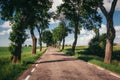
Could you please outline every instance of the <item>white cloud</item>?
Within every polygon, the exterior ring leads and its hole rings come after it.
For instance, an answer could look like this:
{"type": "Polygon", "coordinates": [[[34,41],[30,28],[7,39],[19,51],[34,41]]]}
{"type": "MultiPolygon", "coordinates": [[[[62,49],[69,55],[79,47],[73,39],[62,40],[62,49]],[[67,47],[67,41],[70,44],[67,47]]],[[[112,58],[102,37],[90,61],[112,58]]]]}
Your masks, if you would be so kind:
{"type": "Polygon", "coordinates": [[[30,38],[29,39],[25,39],[27,40],[24,42],[24,45],[32,45],[32,39],[30,38]]]}
{"type": "Polygon", "coordinates": [[[10,23],[11,22],[8,21],[4,22],[4,23],[0,25],[1,28],[11,28],[10,23]]]}
{"type": "Polygon", "coordinates": [[[1,35],[9,34],[12,30],[10,24],[10,23],[11,22],[7,21],[2,24],[0,24],[0,28],[4,28],[5,30],[1,31],[0,34],[1,35]],[[7,29],[8,30],[6,30],[6,29],[7,29]]]}
{"type": "Polygon", "coordinates": [[[80,30],[80,35],[89,35],[90,34],[95,35],[95,33],[91,30],[86,30],[82,28],[81,32],[80,30]]]}
{"type": "Polygon", "coordinates": [[[90,31],[83,29],[82,28],[81,33],[78,37],[78,40],[77,45],[88,45],[89,41],[95,36],[95,33],[92,31],[90,31]]]}
{"type": "MultiPolygon", "coordinates": [[[[63,3],[62,0],[53,0],[53,4],[51,9],[49,10],[52,11],[56,11],[57,10],[57,6],[58,6],[63,3]]],[[[111,4],[113,0],[104,0],[103,2],[106,9],[109,11],[111,7],[111,4]]],[[[118,0],[117,4],[115,9],[118,10],[120,10],[120,0],[118,0]]]]}
{"type": "Polygon", "coordinates": [[[120,44],[120,26],[115,26],[116,34],[116,36],[114,42],[118,44],[120,44]]]}
{"type": "MultiPolygon", "coordinates": [[[[108,12],[110,10],[111,6],[113,0],[104,0],[104,2],[103,2],[105,7],[107,10],[108,12]]],[[[120,10],[120,0],[118,0],[117,4],[115,9],[118,10],[120,10]]]]}
{"type": "MultiPolygon", "coordinates": [[[[114,42],[120,44],[120,26],[114,26],[114,27],[116,31],[116,36],[114,42]]],[[[106,33],[107,29],[106,31],[106,25],[102,24],[100,30],[100,34],[106,33]]]]}
{"type": "MultiPolygon", "coordinates": [[[[52,11],[56,11],[57,9],[56,5],[57,6],[58,6],[63,3],[62,0],[53,0],[53,4],[51,10],[52,11]]],[[[103,2],[106,9],[109,10],[110,10],[111,4],[113,0],[104,0],[103,2]]],[[[116,10],[120,10],[120,0],[118,0],[116,7],[116,10]]]]}
{"type": "Polygon", "coordinates": [[[53,24],[61,22],[58,20],[53,20],[53,18],[50,19],[50,24],[53,24]]]}
{"type": "Polygon", "coordinates": [[[9,33],[13,30],[11,29],[7,29],[9,30],[5,30],[1,32],[0,31],[0,35],[10,34],[9,33]]]}
{"type": "Polygon", "coordinates": [[[101,34],[106,33],[107,29],[106,31],[106,25],[102,24],[101,23],[101,28],[99,29],[100,33],[101,34]]]}
{"type": "Polygon", "coordinates": [[[36,38],[39,39],[39,35],[37,35],[36,38]]]}
{"type": "MultiPolygon", "coordinates": [[[[30,38],[26,39],[26,41],[24,43],[24,45],[32,45],[32,38],[30,38]]],[[[36,36],[37,40],[37,46],[39,46],[38,36],[39,37],[38,35],[36,36]]],[[[42,42],[42,46],[46,46],[45,43],[42,42]]]]}
{"type": "Polygon", "coordinates": [[[32,42],[32,39],[30,38],[25,40],[27,41],[25,42],[32,42]]]}
{"type": "MultiPolygon", "coordinates": [[[[78,35],[77,45],[88,45],[89,41],[95,36],[95,33],[93,31],[89,31],[84,29],[82,29],[80,35],[78,35]]],[[[116,34],[116,36],[114,42],[120,44],[120,26],[115,26],[116,34]]],[[[72,34],[73,35],[69,35],[66,39],[66,44],[71,44],[72,46],[74,39],[74,35],[72,34]]],[[[106,25],[102,24],[100,30],[100,34],[106,33],[106,25]]]]}
{"type": "Polygon", "coordinates": [[[57,10],[57,6],[58,6],[63,3],[62,0],[53,0],[53,4],[51,9],[49,10],[52,11],[56,11],[57,10]]]}
{"type": "MultiPolygon", "coordinates": [[[[106,31],[106,25],[102,24],[100,30],[100,34],[105,33],[106,33],[107,29],[106,31]]],[[[119,32],[120,34],[120,26],[114,26],[114,27],[116,31],[117,34],[119,32]]]]}
{"type": "Polygon", "coordinates": [[[82,28],[82,31],[81,29],[80,34],[85,34],[87,31],[86,30],[82,28]]]}
{"type": "Polygon", "coordinates": [[[78,45],[88,45],[89,41],[95,36],[92,34],[88,34],[90,35],[85,35],[78,38],[77,46],[78,45]]]}
{"type": "MultiPolygon", "coordinates": [[[[88,45],[89,41],[95,36],[95,33],[92,31],[90,31],[83,29],[80,31],[80,35],[78,35],[77,45],[88,45]]],[[[68,44],[72,45],[74,40],[74,35],[72,34],[70,35],[66,38],[66,44],[68,44]]]]}
{"type": "Polygon", "coordinates": [[[120,31],[120,26],[115,26],[115,30],[117,31],[120,31]]]}
{"type": "Polygon", "coordinates": [[[74,38],[74,35],[73,34],[69,34],[65,39],[65,44],[72,45],[74,40],[73,36],[74,38]]]}

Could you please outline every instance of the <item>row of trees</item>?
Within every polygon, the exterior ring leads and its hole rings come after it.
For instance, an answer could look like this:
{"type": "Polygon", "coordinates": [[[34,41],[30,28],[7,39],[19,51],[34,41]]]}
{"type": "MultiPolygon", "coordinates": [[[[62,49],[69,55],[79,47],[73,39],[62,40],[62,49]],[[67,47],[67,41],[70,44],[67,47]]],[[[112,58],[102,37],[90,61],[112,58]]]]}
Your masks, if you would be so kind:
{"type": "Polygon", "coordinates": [[[100,29],[101,22],[101,18],[99,14],[98,13],[98,9],[99,7],[106,18],[107,24],[107,26],[106,24],[107,30],[106,40],[105,55],[104,62],[106,63],[110,63],[113,50],[113,43],[115,36],[115,30],[113,24],[113,15],[115,11],[115,7],[117,3],[118,0],[112,0],[112,2],[111,6],[110,11],[107,11],[105,7],[103,6],[104,4],[103,5],[103,0],[63,0],[64,3],[59,6],[58,9],[58,13],[61,14],[61,13],[64,14],[66,19],[69,20],[69,24],[73,26],[74,28],[74,41],[72,47],[72,51],[74,54],[75,50],[75,49],[77,41],[77,35],[82,27],[83,28],[90,30],[94,30],[94,31],[98,29],[99,27],[100,29]]]}
{"type": "Polygon", "coordinates": [[[66,26],[63,22],[60,22],[58,26],[59,27],[54,28],[52,31],[52,32],[48,30],[45,30],[42,35],[42,39],[45,44],[46,42],[47,47],[48,46],[60,47],[61,46],[61,42],[63,42],[62,47],[62,51],[64,49],[65,41],[65,37],[69,35],[68,34],[72,31],[67,27],[66,26]]]}
{"type": "Polygon", "coordinates": [[[20,61],[21,57],[21,51],[22,45],[26,39],[27,37],[25,30],[29,28],[32,39],[32,53],[35,54],[36,52],[36,46],[37,40],[34,34],[34,28],[36,27],[38,31],[39,35],[39,38],[40,50],[42,50],[42,41],[46,43],[48,44],[46,45],[52,45],[48,43],[50,40],[48,42],[44,41],[49,37],[51,37],[52,42],[53,40],[52,44],[56,44],[59,40],[59,45],[63,40],[63,48],[61,49],[64,49],[64,44],[65,38],[71,30],[68,28],[72,27],[72,30],[74,34],[74,41],[72,47],[72,51],[74,54],[77,41],[78,36],[77,36],[81,29],[82,28],[90,30],[95,30],[96,32],[96,29],[100,28],[101,22],[101,18],[98,12],[98,9],[99,7],[105,16],[107,21],[107,29],[105,55],[104,62],[106,63],[110,63],[112,53],[113,49],[113,43],[115,36],[115,30],[113,26],[113,16],[115,9],[116,4],[118,0],[113,0],[112,3],[110,11],[108,12],[103,5],[103,0],[63,0],[63,4],[62,4],[58,7],[56,20],[58,18],[61,22],[58,27],[53,30],[52,33],[49,31],[44,31],[48,26],[49,25],[49,21],[48,20],[53,16],[49,16],[52,14],[49,11],[49,10],[52,6],[52,1],[50,0],[18,0],[20,1],[14,0],[0,0],[0,8],[1,18],[4,20],[8,20],[11,22],[12,28],[12,32],[10,33],[10,37],[9,39],[11,40],[10,51],[12,53],[12,57],[11,59],[13,63],[20,61]],[[67,23],[62,20],[63,19],[59,19],[59,17],[61,14],[64,15],[65,20],[67,20],[67,23]],[[47,35],[47,37],[43,37],[46,35],[47,35]]]}
{"type": "MultiPolygon", "coordinates": [[[[11,22],[12,28],[12,33],[11,31],[9,39],[11,40],[10,51],[12,55],[11,60],[14,63],[16,63],[20,61],[21,59],[21,51],[22,45],[26,39],[27,37],[26,33],[25,32],[26,29],[29,29],[30,31],[30,32],[32,39],[32,53],[35,54],[36,54],[36,46],[37,40],[34,34],[34,28],[37,27],[39,34],[41,40],[41,33],[43,29],[47,27],[48,21],[49,17],[50,18],[49,14],[51,13],[48,12],[49,10],[52,6],[52,2],[49,0],[18,0],[20,1],[16,0],[0,0],[0,8],[1,18],[4,20],[9,20],[11,22]]],[[[41,41],[40,44],[41,46],[41,41]]]]}

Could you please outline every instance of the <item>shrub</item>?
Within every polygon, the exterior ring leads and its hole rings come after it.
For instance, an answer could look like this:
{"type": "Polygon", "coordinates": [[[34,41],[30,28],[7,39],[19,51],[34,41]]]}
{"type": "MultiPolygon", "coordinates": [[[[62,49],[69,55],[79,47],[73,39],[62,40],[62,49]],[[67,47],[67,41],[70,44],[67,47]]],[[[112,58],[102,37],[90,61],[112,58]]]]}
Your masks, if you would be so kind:
{"type": "Polygon", "coordinates": [[[104,55],[105,46],[106,42],[105,40],[106,36],[106,34],[103,34],[99,36],[96,36],[92,39],[90,40],[89,44],[89,48],[87,49],[91,55],[92,54],[97,55],[103,57],[104,55]]]}

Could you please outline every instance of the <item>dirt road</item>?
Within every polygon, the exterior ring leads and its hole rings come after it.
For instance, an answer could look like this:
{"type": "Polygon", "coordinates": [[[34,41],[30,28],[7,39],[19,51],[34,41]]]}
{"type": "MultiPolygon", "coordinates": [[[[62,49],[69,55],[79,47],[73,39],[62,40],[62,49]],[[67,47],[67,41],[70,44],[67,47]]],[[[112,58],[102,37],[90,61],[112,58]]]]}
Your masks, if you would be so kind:
{"type": "Polygon", "coordinates": [[[19,80],[120,80],[120,77],[114,74],[110,73],[110,72],[103,69],[95,66],[86,62],[82,61],[83,60],[78,60],[73,57],[69,56],[66,55],[61,52],[58,52],[55,48],[49,47],[44,55],[34,64],[33,64],[31,68],[30,68],[21,75],[18,79],[19,80]]]}

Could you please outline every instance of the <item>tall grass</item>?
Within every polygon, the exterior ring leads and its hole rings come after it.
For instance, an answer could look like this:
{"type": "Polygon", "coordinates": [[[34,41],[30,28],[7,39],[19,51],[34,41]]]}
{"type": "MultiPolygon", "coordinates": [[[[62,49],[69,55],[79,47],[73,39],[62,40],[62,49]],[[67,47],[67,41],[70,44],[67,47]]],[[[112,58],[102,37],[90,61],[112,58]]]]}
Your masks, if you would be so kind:
{"type": "Polygon", "coordinates": [[[10,60],[11,55],[8,50],[8,47],[0,47],[0,80],[16,80],[18,76],[20,76],[24,70],[28,68],[31,64],[28,63],[33,63],[45,52],[45,48],[44,47],[43,51],[39,52],[41,51],[37,51],[37,54],[35,55],[34,56],[31,52],[32,48],[30,47],[23,47],[22,53],[22,57],[21,62],[20,64],[12,64],[10,60]]]}
{"type": "MultiPolygon", "coordinates": [[[[87,51],[87,48],[89,47],[85,46],[77,46],[75,52],[75,53],[74,55],[71,51],[71,48],[70,47],[68,48],[69,47],[65,48],[65,50],[63,52],[69,55],[75,56],[76,58],[84,60],[84,61],[92,63],[107,69],[120,74],[120,46],[114,46],[113,49],[112,59],[111,64],[105,64],[103,61],[104,57],[102,56],[91,54],[91,52],[87,51]]],[[[95,53],[98,54],[100,53],[95,53]]]]}

